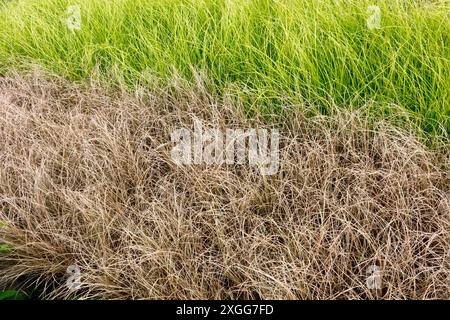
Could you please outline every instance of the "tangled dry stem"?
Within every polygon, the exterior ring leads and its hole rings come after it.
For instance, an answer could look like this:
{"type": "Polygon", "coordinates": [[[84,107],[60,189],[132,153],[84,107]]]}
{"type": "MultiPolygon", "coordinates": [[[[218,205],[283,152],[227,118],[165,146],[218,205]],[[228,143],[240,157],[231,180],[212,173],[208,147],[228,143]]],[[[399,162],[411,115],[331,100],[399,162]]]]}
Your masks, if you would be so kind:
{"type": "Polygon", "coordinates": [[[0,219],[5,225],[0,231],[0,241],[14,249],[1,257],[0,288],[12,284],[39,288],[40,298],[252,299],[275,299],[450,298],[449,265],[450,224],[449,169],[444,156],[431,152],[412,135],[381,121],[371,122],[362,110],[337,112],[333,115],[305,118],[301,111],[288,111],[281,127],[280,171],[275,176],[261,176],[257,169],[244,165],[176,166],[170,158],[170,132],[179,127],[191,127],[194,115],[213,127],[226,128],[265,127],[264,121],[247,118],[233,99],[215,99],[199,86],[190,89],[170,88],[132,93],[108,92],[94,84],[87,86],[70,84],[60,80],[34,76],[3,78],[0,83],[0,219]],[[74,293],[65,286],[67,267],[73,264],[80,266],[83,286],[74,293]],[[370,290],[366,285],[366,271],[369,265],[378,265],[382,276],[382,290],[370,290]]]}

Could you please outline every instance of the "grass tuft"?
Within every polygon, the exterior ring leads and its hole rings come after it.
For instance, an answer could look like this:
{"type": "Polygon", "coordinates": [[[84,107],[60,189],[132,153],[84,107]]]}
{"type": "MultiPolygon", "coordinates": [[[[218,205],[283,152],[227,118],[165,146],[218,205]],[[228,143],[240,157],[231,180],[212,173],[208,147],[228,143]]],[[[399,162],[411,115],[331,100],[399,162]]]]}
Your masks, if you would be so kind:
{"type": "Polygon", "coordinates": [[[242,299],[444,299],[450,298],[449,271],[450,193],[449,146],[444,142],[439,152],[428,150],[415,136],[414,132],[394,127],[386,120],[372,120],[373,114],[364,107],[356,111],[330,110],[329,115],[307,115],[298,110],[287,110],[277,125],[281,133],[280,170],[275,176],[261,176],[256,169],[244,165],[176,166],[170,156],[170,132],[179,127],[192,128],[193,115],[215,128],[267,128],[259,118],[248,119],[239,106],[224,97],[219,99],[209,95],[204,87],[181,87],[178,80],[173,87],[151,91],[142,88],[132,93],[116,91],[109,93],[94,84],[89,86],[35,77],[0,79],[0,219],[9,226],[0,230],[0,242],[14,247],[14,253],[1,258],[0,287],[39,288],[36,294],[42,298],[65,298],[242,299]],[[67,267],[75,264],[80,268],[81,288],[75,292],[67,287],[67,267]],[[366,284],[369,266],[378,266],[383,287],[372,291],[366,284]]]}
{"type": "MultiPolygon", "coordinates": [[[[204,71],[211,80],[211,91],[223,94],[230,89],[241,97],[249,109],[258,108],[272,112],[281,110],[281,105],[305,103],[322,106],[325,114],[330,102],[342,106],[364,106],[369,101],[376,101],[381,105],[388,103],[396,104],[409,111],[424,131],[439,134],[450,133],[450,1],[421,1],[399,0],[394,1],[352,0],[321,1],[299,0],[99,0],[65,1],[61,0],[8,1],[0,7],[0,72],[4,73],[12,69],[29,69],[31,65],[37,64],[70,79],[87,79],[97,72],[105,81],[118,81],[132,88],[170,81],[176,73],[189,80],[195,79],[192,70],[204,71]],[[82,19],[81,30],[70,31],[66,26],[68,5],[80,5],[82,19]],[[375,4],[381,8],[381,29],[368,30],[366,21],[370,14],[368,7],[375,4]]],[[[381,107],[373,111],[382,114],[386,111],[381,107]]]]}

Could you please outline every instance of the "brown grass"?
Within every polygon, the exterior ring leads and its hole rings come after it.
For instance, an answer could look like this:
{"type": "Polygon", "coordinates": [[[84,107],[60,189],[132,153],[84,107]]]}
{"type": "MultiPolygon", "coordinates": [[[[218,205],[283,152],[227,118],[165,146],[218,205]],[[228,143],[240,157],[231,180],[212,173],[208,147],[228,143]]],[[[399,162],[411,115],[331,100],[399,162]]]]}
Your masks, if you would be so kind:
{"type": "Polygon", "coordinates": [[[132,95],[121,91],[107,92],[94,84],[86,87],[34,76],[2,78],[0,84],[0,219],[5,225],[0,231],[0,242],[12,246],[12,252],[1,255],[0,289],[12,285],[36,288],[41,298],[74,298],[229,299],[272,299],[449,298],[450,213],[448,149],[446,154],[431,152],[412,135],[379,121],[372,124],[363,110],[305,119],[301,112],[289,111],[279,130],[282,134],[281,167],[276,176],[262,176],[253,168],[246,166],[177,166],[170,159],[170,132],[177,127],[192,127],[192,114],[215,127],[262,127],[263,121],[247,119],[232,99],[214,99],[199,86],[188,89],[167,88],[152,92],[140,91],[132,95]],[[82,288],[73,293],[65,286],[67,266],[77,263],[82,273],[82,288]],[[376,264],[382,272],[382,290],[369,290],[366,285],[367,267],[376,264]]]}

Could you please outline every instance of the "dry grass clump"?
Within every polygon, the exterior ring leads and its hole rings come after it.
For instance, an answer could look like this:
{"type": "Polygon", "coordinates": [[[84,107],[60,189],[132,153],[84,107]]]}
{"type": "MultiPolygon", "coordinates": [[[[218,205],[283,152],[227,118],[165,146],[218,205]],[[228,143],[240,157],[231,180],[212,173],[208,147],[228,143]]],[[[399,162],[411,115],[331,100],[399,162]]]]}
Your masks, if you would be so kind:
{"type": "Polygon", "coordinates": [[[263,121],[247,119],[236,105],[226,99],[215,99],[200,88],[141,91],[133,95],[117,91],[108,93],[94,85],[87,87],[35,77],[13,77],[0,79],[0,219],[5,225],[0,231],[0,243],[7,243],[14,250],[1,256],[0,288],[13,284],[37,288],[41,298],[56,298],[247,299],[450,298],[449,268],[450,228],[449,168],[444,155],[437,155],[428,150],[412,135],[381,122],[370,123],[363,110],[305,119],[301,112],[289,111],[281,127],[280,171],[275,176],[261,176],[256,169],[245,165],[176,166],[170,158],[170,133],[177,127],[191,127],[193,114],[212,126],[222,128],[264,127],[263,121]],[[80,266],[82,287],[73,293],[65,285],[67,267],[73,264],[80,266]],[[382,290],[369,290],[365,284],[369,265],[378,265],[382,276],[382,290]]]}

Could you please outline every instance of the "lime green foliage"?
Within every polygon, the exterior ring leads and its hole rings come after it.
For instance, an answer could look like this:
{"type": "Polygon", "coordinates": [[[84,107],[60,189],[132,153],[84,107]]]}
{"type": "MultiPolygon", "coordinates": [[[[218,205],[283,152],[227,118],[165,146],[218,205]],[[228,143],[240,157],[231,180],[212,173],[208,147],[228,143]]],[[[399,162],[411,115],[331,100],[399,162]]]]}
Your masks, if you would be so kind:
{"type": "Polygon", "coordinates": [[[5,244],[0,244],[0,254],[4,253],[3,254],[9,253],[13,250],[12,249],[9,245],[5,244]]]}
{"type": "Polygon", "coordinates": [[[193,79],[193,70],[206,72],[212,89],[218,93],[231,90],[243,97],[247,106],[267,107],[272,112],[285,103],[302,103],[322,105],[325,111],[330,101],[343,106],[359,106],[372,99],[380,103],[395,103],[412,112],[426,131],[438,132],[438,126],[450,133],[450,1],[376,0],[344,0],[326,1],[304,0],[83,0],[73,1],[50,0],[10,1],[0,7],[0,73],[37,64],[71,79],[87,79],[97,72],[105,79],[119,80],[131,86],[170,79],[175,72],[188,79],[193,79]],[[69,30],[66,25],[67,5],[80,5],[82,21],[81,30],[69,30]],[[381,29],[369,30],[366,21],[371,13],[366,10],[374,3],[381,8],[381,29]]]}
{"type": "Polygon", "coordinates": [[[5,291],[0,291],[0,300],[22,300],[27,299],[27,295],[24,293],[20,291],[16,290],[7,290],[5,291]]]}

